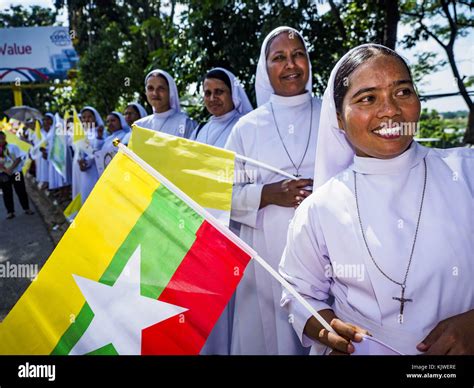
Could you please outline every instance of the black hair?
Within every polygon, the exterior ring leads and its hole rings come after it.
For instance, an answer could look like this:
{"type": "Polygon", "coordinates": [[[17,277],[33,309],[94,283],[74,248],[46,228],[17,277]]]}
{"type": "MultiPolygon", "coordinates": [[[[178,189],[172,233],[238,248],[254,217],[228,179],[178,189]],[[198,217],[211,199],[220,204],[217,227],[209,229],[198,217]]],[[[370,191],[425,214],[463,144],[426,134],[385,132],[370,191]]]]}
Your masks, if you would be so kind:
{"type": "Polygon", "coordinates": [[[213,69],[215,70],[210,70],[206,75],[204,79],[217,79],[223,81],[229,89],[230,90],[232,91],[231,82],[227,74],[223,71],[219,69],[213,69]]]}
{"type": "Polygon", "coordinates": [[[342,113],[342,104],[345,96],[349,88],[349,84],[348,80],[350,75],[362,64],[370,59],[380,55],[388,56],[396,58],[405,66],[411,81],[412,79],[411,72],[404,58],[394,51],[384,46],[369,44],[361,47],[357,48],[348,55],[341,64],[336,74],[334,82],[334,99],[337,113],[342,113]]]}
{"type": "Polygon", "coordinates": [[[133,104],[130,104],[125,108],[132,107],[137,114],[137,115],[141,117],[141,114],[137,106],[133,104]]]}
{"type": "Polygon", "coordinates": [[[156,72],[157,73],[153,73],[147,78],[147,82],[151,77],[159,77],[163,79],[166,83],[169,89],[169,83],[167,79],[163,74],[156,72]]]}
{"type": "Polygon", "coordinates": [[[281,34],[286,32],[287,33],[291,33],[295,35],[300,41],[305,49],[306,51],[306,47],[304,42],[302,38],[299,33],[295,30],[291,29],[285,29],[287,30],[282,30],[275,33],[270,37],[266,45],[265,50],[265,58],[268,58],[270,47],[274,39],[281,34]]]}

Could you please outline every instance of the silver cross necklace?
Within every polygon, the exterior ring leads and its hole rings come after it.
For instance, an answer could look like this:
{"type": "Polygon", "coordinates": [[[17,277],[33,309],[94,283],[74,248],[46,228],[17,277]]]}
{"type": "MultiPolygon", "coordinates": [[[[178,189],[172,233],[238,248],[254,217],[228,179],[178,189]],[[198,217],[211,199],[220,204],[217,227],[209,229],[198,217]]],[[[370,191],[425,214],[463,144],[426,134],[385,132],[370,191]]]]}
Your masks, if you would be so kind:
{"type": "Polygon", "coordinates": [[[312,129],[313,113],[313,101],[311,97],[310,102],[310,122],[309,129],[308,138],[305,150],[298,167],[297,167],[292,158],[284,142],[278,126],[273,107],[271,102],[270,105],[275,126],[284,149],[289,159],[296,171],[295,177],[299,178],[300,176],[299,171],[307,153],[309,147],[312,129]]]}
{"type": "Polygon", "coordinates": [[[360,213],[357,188],[357,175],[355,171],[353,171],[354,179],[354,188],[357,212],[360,228],[365,245],[369,255],[376,268],[389,280],[393,283],[401,287],[401,293],[400,297],[393,297],[392,299],[400,302],[400,311],[398,321],[401,325],[403,322],[404,307],[406,302],[410,302],[414,301],[405,297],[406,282],[412,260],[418,233],[424,201],[427,179],[427,171],[426,158],[423,159],[424,167],[424,179],[423,188],[415,232],[409,259],[406,271],[402,282],[396,281],[382,270],[375,260],[371,252],[365,235],[360,213]]]}

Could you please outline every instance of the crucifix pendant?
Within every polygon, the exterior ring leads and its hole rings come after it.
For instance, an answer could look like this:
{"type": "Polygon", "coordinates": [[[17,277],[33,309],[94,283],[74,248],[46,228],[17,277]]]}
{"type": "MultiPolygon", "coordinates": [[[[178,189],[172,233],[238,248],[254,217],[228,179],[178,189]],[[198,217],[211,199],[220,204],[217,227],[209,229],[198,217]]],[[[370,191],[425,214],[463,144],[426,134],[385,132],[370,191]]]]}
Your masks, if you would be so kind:
{"type": "Polygon", "coordinates": [[[401,291],[401,297],[399,298],[395,297],[391,298],[400,302],[400,311],[398,319],[399,323],[401,324],[403,323],[403,319],[404,307],[405,302],[412,302],[412,299],[404,298],[405,288],[404,284],[402,287],[401,285],[402,290],[401,291]]]}

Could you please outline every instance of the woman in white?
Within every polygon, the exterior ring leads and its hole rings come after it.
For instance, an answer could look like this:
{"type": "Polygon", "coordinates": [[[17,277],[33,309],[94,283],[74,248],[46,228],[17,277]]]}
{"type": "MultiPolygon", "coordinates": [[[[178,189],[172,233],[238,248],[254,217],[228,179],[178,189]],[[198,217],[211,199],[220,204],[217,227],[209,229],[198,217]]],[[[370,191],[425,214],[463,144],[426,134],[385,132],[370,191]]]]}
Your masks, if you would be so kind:
{"type": "Polygon", "coordinates": [[[41,184],[43,188],[47,187],[49,180],[49,163],[47,157],[46,145],[47,141],[48,134],[52,127],[54,119],[54,115],[50,113],[46,113],[44,118],[42,122],[42,126],[40,130],[41,134],[41,139],[37,139],[37,143],[36,146],[38,146],[41,152],[39,152],[37,158],[35,159],[37,168],[36,174],[36,178],[39,184],[41,184]]]}
{"type": "Polygon", "coordinates": [[[206,74],[203,85],[204,93],[204,103],[208,112],[211,114],[210,120],[203,126],[198,127],[193,133],[191,139],[203,143],[223,148],[233,127],[242,116],[248,113],[253,109],[247,95],[234,74],[227,70],[222,68],[214,68],[206,74]]]}
{"type": "Polygon", "coordinates": [[[145,117],[135,122],[135,124],[141,127],[146,128],[180,137],[189,138],[196,125],[181,109],[177,88],[174,79],[164,70],[157,69],[150,72],[145,78],[145,89],[148,102],[153,108],[153,114],[145,117]]]}
{"type": "Polygon", "coordinates": [[[76,151],[74,159],[78,162],[73,164],[73,198],[80,192],[82,203],[84,203],[95,185],[99,177],[94,158],[93,152],[101,148],[104,141],[104,123],[100,115],[96,109],[90,106],[86,106],[81,111],[81,120],[86,132],[87,142],[80,142],[76,147],[76,151]],[[78,182],[78,189],[74,187],[74,181],[78,182]],[[79,165],[79,171],[76,169],[79,165]]]}
{"type": "Polygon", "coordinates": [[[147,116],[148,115],[145,109],[141,104],[134,102],[128,104],[124,111],[123,115],[128,126],[131,127],[135,121],[136,121],[147,116]]]}
{"type": "Polygon", "coordinates": [[[129,103],[125,110],[123,115],[125,119],[126,123],[130,128],[130,131],[122,138],[121,143],[128,145],[129,143],[132,132],[131,129],[132,125],[138,120],[147,116],[147,113],[145,109],[142,105],[138,103],[133,102],[129,103]]]}
{"type": "Polygon", "coordinates": [[[399,55],[384,46],[370,44],[357,47],[344,56],[333,69],[323,100],[315,170],[317,190],[298,208],[288,233],[288,241],[281,263],[281,273],[331,325],[339,335],[330,334],[297,302],[284,291],[282,302],[294,317],[294,328],[305,346],[313,345],[314,353],[352,353],[355,349],[354,342],[362,341],[361,334],[367,332],[405,355],[423,352],[430,354],[474,354],[474,238],[474,200],[474,151],[462,148],[440,150],[426,148],[412,140],[419,119],[420,103],[407,65],[399,55]]]}
{"type": "Polygon", "coordinates": [[[131,130],[122,114],[116,111],[112,111],[106,118],[107,131],[108,135],[105,139],[103,144],[100,150],[101,155],[104,159],[104,167],[107,166],[118,151],[118,148],[114,144],[115,139],[117,139],[122,143],[124,143],[124,138],[130,134],[131,130]]]}
{"type": "MultiPolygon", "coordinates": [[[[240,237],[250,244],[272,267],[277,268],[283,251],[289,222],[293,216],[294,210],[311,191],[320,106],[320,101],[311,96],[311,66],[303,38],[297,31],[289,27],[280,27],[268,34],[263,43],[256,73],[256,89],[258,108],[241,118],[232,131],[225,147],[247,157],[264,162],[298,177],[298,179],[285,179],[279,174],[245,163],[236,162],[236,180],[233,194],[231,218],[242,224],[240,237]]],[[[263,269],[252,261],[247,268],[243,278],[236,291],[234,322],[232,336],[232,354],[303,354],[307,352],[300,344],[290,325],[292,318],[280,308],[281,286],[263,269]]]]}
{"type": "MultiPolygon", "coordinates": [[[[199,126],[194,132],[190,139],[203,143],[223,148],[232,129],[239,118],[251,111],[252,107],[245,91],[235,76],[229,71],[223,68],[214,68],[206,74],[203,85],[204,93],[204,103],[208,112],[212,115],[208,123],[203,126],[199,126]]],[[[231,348],[231,337],[233,321],[234,301],[234,297],[232,297],[208,338],[200,354],[210,354],[229,355],[231,348]]],[[[240,226],[236,223],[231,221],[230,227],[233,232],[238,234],[240,226]]]]}

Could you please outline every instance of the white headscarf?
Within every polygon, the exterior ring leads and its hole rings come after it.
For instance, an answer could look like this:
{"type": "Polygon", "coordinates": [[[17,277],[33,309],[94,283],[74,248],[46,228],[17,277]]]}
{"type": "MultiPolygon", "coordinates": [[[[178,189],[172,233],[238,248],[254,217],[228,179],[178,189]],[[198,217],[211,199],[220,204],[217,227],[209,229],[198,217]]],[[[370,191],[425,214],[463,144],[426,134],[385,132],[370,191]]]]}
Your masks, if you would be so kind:
{"type": "Polygon", "coordinates": [[[181,109],[178,92],[176,84],[173,78],[166,71],[159,69],[155,69],[148,73],[145,78],[145,87],[148,80],[151,76],[155,76],[160,75],[164,76],[168,82],[169,89],[169,93],[170,107],[180,112],[181,109]]]}
{"type": "Polygon", "coordinates": [[[219,70],[224,72],[228,76],[231,86],[231,91],[234,107],[242,116],[253,110],[253,108],[244,89],[235,75],[231,72],[221,67],[217,67],[210,70],[210,71],[219,70]]]}
{"type": "Polygon", "coordinates": [[[49,112],[48,112],[44,114],[45,117],[49,117],[52,121],[52,126],[51,124],[50,130],[53,129],[54,131],[55,125],[55,115],[53,113],[49,112]]]}
{"type": "Polygon", "coordinates": [[[95,119],[95,126],[96,128],[102,126],[104,126],[104,122],[97,110],[94,107],[90,106],[86,106],[81,109],[80,113],[82,116],[82,114],[85,110],[89,110],[93,112],[95,119]]]}
{"type": "Polygon", "coordinates": [[[312,71],[311,64],[305,40],[299,32],[293,28],[285,26],[280,26],[267,35],[262,45],[259,60],[257,66],[255,87],[256,91],[257,105],[260,106],[266,103],[274,92],[274,90],[270,82],[268,75],[266,63],[266,50],[269,40],[283,31],[291,31],[297,34],[303,42],[308,60],[309,64],[309,77],[306,86],[306,90],[310,92],[312,91],[312,71]]]}
{"type": "Polygon", "coordinates": [[[340,129],[338,124],[334,96],[334,84],[336,75],[342,63],[354,50],[367,46],[375,46],[390,50],[384,46],[376,44],[363,44],[352,49],[343,56],[337,63],[331,72],[327,87],[323,97],[321,110],[315,164],[315,171],[314,175],[315,183],[315,188],[319,187],[331,178],[347,168],[352,164],[355,152],[351,144],[347,139],[344,131],[340,129]]]}
{"type": "Polygon", "coordinates": [[[133,106],[138,110],[140,117],[141,118],[146,117],[148,114],[145,109],[141,104],[134,102],[130,103],[126,106],[133,106]]]}
{"type": "Polygon", "coordinates": [[[121,125],[121,129],[128,132],[129,131],[131,131],[131,129],[129,125],[127,123],[124,117],[121,113],[116,111],[112,111],[111,114],[112,114],[119,118],[120,123],[121,125]]]}

